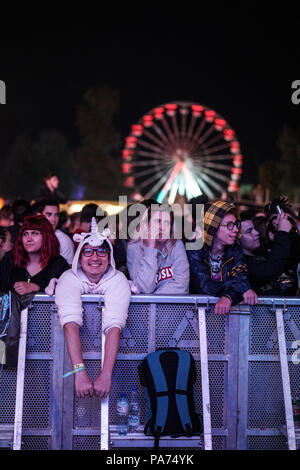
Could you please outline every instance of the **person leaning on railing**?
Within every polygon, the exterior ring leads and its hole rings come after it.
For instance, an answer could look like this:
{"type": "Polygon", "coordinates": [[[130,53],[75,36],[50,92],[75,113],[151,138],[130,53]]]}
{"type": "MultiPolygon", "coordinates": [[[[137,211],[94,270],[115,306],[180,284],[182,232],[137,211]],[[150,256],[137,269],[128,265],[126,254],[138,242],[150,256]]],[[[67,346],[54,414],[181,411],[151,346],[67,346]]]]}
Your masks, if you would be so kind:
{"type": "Polygon", "coordinates": [[[45,292],[50,283],[68,269],[68,265],[64,258],[59,255],[59,246],[58,241],[54,234],[51,224],[44,216],[38,215],[25,217],[20,229],[18,235],[13,251],[7,253],[5,263],[6,267],[1,264],[1,285],[3,291],[14,290],[17,294],[22,295],[39,292],[45,292]]]}
{"type": "Polygon", "coordinates": [[[115,269],[115,264],[113,256],[113,249],[109,237],[109,230],[102,234],[99,233],[95,218],[92,218],[91,233],[74,234],[74,241],[79,242],[74,257],[72,267],[62,275],[58,281],[56,289],[56,303],[61,325],[64,329],[65,337],[69,355],[73,366],[71,373],[75,373],[75,388],[78,398],[90,397],[94,395],[104,399],[108,394],[111,387],[112,372],[119,347],[120,331],[124,328],[127,318],[131,294],[129,284],[124,274],[115,269]],[[105,353],[101,373],[93,383],[89,378],[84,365],[79,330],[83,323],[83,311],[81,294],[99,294],[104,295],[104,307],[102,317],[102,324],[105,337],[105,353]]]}
{"type": "Polygon", "coordinates": [[[216,201],[212,203],[207,202],[204,206],[204,244],[202,248],[198,250],[187,250],[188,259],[190,264],[191,280],[190,288],[192,293],[201,294],[206,294],[211,296],[220,297],[215,306],[215,313],[220,314],[225,314],[229,312],[231,306],[243,300],[246,303],[253,305],[257,303],[257,295],[251,288],[248,278],[247,268],[241,247],[237,241],[240,223],[237,219],[237,212],[234,206],[224,201],[216,201]]]}

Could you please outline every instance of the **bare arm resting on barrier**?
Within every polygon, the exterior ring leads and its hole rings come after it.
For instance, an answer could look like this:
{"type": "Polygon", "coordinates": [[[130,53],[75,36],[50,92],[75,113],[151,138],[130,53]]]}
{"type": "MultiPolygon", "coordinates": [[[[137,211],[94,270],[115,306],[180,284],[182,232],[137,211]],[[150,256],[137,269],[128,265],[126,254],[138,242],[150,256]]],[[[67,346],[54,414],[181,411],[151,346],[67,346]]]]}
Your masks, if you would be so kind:
{"type": "MultiPolygon", "coordinates": [[[[70,359],[71,359],[72,365],[83,363],[82,354],[82,350],[79,332],[79,326],[75,323],[72,322],[64,324],[64,328],[65,338],[70,359]]],[[[78,398],[85,398],[93,396],[93,385],[87,374],[86,370],[82,370],[75,374],[75,387],[76,393],[78,398]]]]}
{"type": "Polygon", "coordinates": [[[111,327],[107,332],[105,338],[105,352],[104,359],[101,372],[97,379],[93,383],[94,392],[98,397],[102,398],[106,398],[110,390],[111,386],[112,373],[113,369],[116,359],[119,347],[120,337],[120,328],[116,327],[111,327]]]}
{"type": "MultiPolygon", "coordinates": [[[[101,398],[106,398],[109,393],[111,386],[112,373],[118,351],[120,338],[120,327],[113,327],[108,330],[106,335],[104,360],[101,373],[93,383],[88,376],[86,370],[81,370],[75,374],[75,388],[78,398],[85,398],[92,397],[94,394],[101,398]]],[[[65,337],[70,358],[73,365],[83,363],[81,342],[79,332],[79,326],[75,323],[71,323],[64,324],[65,337]]]]}

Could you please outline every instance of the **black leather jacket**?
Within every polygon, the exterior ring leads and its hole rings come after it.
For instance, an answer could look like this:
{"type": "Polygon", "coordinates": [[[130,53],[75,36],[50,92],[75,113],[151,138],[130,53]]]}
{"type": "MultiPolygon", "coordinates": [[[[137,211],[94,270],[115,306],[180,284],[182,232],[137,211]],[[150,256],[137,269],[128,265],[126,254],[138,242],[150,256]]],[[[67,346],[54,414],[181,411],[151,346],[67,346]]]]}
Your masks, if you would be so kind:
{"type": "Polygon", "coordinates": [[[218,297],[225,296],[231,299],[233,305],[243,300],[241,295],[251,288],[248,278],[248,273],[247,268],[242,250],[238,242],[231,246],[226,247],[224,253],[224,259],[220,273],[220,280],[212,280],[212,270],[209,261],[209,251],[204,247],[200,250],[187,250],[187,255],[189,260],[191,277],[190,288],[191,293],[202,294],[218,297]]]}

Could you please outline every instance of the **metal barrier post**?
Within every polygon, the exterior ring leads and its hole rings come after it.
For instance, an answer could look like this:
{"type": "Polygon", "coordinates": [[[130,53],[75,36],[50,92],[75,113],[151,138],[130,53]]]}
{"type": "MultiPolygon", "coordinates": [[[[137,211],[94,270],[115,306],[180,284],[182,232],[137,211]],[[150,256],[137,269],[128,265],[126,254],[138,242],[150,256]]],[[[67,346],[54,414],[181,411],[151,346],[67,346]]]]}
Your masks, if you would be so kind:
{"type": "MultiPolygon", "coordinates": [[[[108,394],[107,398],[101,400],[101,450],[108,450],[109,446],[109,396],[108,394]]],[[[105,336],[103,332],[103,327],[102,329],[102,337],[101,360],[101,365],[103,366],[104,361],[105,349],[105,336]]]]}
{"type": "Polygon", "coordinates": [[[289,450],[296,450],[296,441],[294,423],[293,418],[292,403],[290,381],[288,366],[288,360],[287,355],[285,335],[283,315],[283,309],[276,309],[276,318],[278,338],[280,357],[281,371],[283,388],[284,400],[285,413],[287,429],[288,444],[289,450]]]}
{"type": "Polygon", "coordinates": [[[203,406],[204,448],[206,450],[212,450],[212,437],[211,420],[210,397],[209,383],[208,364],[207,341],[206,327],[205,308],[203,307],[198,307],[199,334],[200,348],[201,373],[202,395],[203,406]]]}
{"type": "Polygon", "coordinates": [[[27,308],[22,311],[20,317],[20,336],[19,343],[18,360],[17,373],[16,396],[15,416],[14,427],[13,450],[21,450],[22,427],[23,411],[24,387],[25,370],[26,348],[27,337],[28,315],[28,308],[27,308]]]}

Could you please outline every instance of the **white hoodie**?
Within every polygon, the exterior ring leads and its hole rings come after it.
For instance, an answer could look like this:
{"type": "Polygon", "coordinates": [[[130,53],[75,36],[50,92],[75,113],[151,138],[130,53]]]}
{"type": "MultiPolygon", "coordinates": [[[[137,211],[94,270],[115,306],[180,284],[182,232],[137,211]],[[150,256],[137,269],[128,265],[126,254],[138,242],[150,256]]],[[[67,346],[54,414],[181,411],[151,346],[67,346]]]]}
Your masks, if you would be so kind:
{"type": "Polygon", "coordinates": [[[104,304],[102,321],[104,334],[110,328],[115,326],[121,329],[125,326],[127,318],[131,294],[129,284],[124,274],[116,270],[113,255],[113,249],[110,242],[107,237],[108,232],[100,236],[96,222],[94,220],[91,233],[78,235],[74,236],[75,241],[81,241],[75,253],[72,265],[72,269],[65,271],[58,281],[56,289],[56,303],[62,328],[66,323],[73,322],[81,326],[83,322],[83,310],[81,298],[81,294],[99,294],[104,295],[104,304]],[[105,273],[97,284],[91,282],[84,273],[81,268],[79,260],[80,253],[84,245],[88,244],[92,246],[101,246],[105,239],[110,246],[110,265],[105,273]]]}

